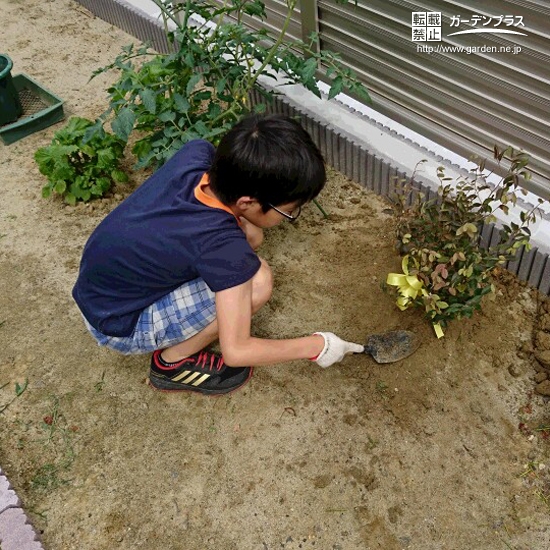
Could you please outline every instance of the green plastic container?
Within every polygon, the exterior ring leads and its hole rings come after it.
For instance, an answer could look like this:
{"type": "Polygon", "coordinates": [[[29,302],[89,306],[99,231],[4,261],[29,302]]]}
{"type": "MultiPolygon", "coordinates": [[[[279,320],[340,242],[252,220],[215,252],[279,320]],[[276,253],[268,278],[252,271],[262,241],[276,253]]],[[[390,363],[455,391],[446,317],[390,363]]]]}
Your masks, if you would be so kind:
{"type": "Polygon", "coordinates": [[[22,116],[12,123],[0,126],[0,141],[7,145],[11,144],[25,137],[60,121],[64,118],[63,100],[25,74],[13,75],[13,84],[22,105],[22,116]]]}
{"type": "Polygon", "coordinates": [[[11,71],[13,64],[11,59],[5,54],[0,54],[0,126],[16,121],[22,115],[22,108],[18,93],[14,87],[11,75],[11,71]]]}

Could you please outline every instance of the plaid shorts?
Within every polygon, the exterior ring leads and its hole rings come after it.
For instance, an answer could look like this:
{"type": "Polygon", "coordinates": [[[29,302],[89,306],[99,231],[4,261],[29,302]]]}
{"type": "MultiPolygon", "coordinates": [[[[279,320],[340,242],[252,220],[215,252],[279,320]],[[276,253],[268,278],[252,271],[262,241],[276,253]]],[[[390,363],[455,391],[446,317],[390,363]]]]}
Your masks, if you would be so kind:
{"type": "Polygon", "coordinates": [[[126,355],[147,353],[166,348],[186,340],[198,333],[215,320],[216,316],[215,301],[215,295],[203,280],[199,278],[186,283],[143,310],[131,335],[127,337],[116,337],[104,335],[90,325],[88,321],[84,319],[86,326],[100,346],[105,346],[126,355]]]}

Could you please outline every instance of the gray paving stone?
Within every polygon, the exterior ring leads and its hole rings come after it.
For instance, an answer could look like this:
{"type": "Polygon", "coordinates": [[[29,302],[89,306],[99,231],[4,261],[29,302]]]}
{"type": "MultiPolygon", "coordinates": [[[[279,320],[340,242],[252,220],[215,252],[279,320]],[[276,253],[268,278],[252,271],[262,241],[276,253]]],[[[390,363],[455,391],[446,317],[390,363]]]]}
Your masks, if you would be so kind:
{"type": "Polygon", "coordinates": [[[21,503],[14,490],[12,489],[10,484],[7,478],[2,473],[0,469],[0,514],[9,508],[19,507],[21,503]]]}
{"type": "Polygon", "coordinates": [[[32,526],[28,523],[28,519],[24,512],[21,508],[9,508],[0,514],[0,546],[1,550],[44,550],[42,545],[37,539],[37,535],[32,526]]]}

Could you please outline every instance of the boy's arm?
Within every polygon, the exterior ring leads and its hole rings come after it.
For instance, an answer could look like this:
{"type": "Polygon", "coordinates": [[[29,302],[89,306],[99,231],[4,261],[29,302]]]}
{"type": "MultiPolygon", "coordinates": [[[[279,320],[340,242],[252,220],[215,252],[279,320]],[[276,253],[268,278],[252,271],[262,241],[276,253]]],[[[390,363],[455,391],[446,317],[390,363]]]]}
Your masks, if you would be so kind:
{"type": "Polygon", "coordinates": [[[264,237],[263,233],[263,229],[256,226],[241,216],[240,218],[241,227],[245,234],[248,242],[253,250],[257,250],[262,243],[264,237]]]}
{"type": "Polygon", "coordinates": [[[258,366],[317,357],[323,350],[326,343],[322,335],[315,335],[291,339],[277,340],[256,338],[250,335],[252,312],[252,281],[250,280],[242,284],[216,293],[216,305],[220,345],[225,362],[231,366],[258,366]]]}

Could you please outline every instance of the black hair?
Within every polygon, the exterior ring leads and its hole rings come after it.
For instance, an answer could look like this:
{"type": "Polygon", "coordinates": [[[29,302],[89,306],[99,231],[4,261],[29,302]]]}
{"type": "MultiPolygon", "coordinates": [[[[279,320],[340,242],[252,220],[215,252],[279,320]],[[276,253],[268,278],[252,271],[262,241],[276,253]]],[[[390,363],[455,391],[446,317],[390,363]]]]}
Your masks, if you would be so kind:
{"type": "Polygon", "coordinates": [[[295,119],[277,114],[247,116],[234,126],[222,139],[217,149],[213,163],[208,173],[211,189],[224,204],[233,205],[240,197],[250,196],[259,202],[264,212],[269,211],[269,204],[276,206],[295,202],[302,205],[314,199],[325,186],[326,174],[323,157],[306,130],[295,119]]]}

